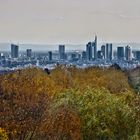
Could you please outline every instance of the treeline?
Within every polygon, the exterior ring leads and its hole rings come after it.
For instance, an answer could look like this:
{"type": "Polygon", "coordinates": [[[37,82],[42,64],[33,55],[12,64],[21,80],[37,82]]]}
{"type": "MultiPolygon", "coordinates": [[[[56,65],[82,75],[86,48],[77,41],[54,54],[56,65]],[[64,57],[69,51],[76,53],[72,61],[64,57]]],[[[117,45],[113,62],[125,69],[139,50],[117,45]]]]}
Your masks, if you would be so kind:
{"type": "Polygon", "coordinates": [[[113,68],[107,69],[94,68],[78,69],[74,67],[70,67],[58,66],[56,69],[52,70],[49,75],[43,70],[35,68],[30,68],[12,73],[6,74],[0,76],[0,140],[140,140],[140,96],[136,94],[133,88],[128,82],[128,76],[120,70],[117,70],[113,68]]]}

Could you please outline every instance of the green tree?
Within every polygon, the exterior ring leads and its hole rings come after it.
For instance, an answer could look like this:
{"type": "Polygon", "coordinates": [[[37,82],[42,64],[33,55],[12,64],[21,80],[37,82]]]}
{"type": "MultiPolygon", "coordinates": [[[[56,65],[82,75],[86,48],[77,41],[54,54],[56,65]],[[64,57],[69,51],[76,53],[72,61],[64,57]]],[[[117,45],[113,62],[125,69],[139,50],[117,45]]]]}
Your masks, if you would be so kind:
{"type": "Polygon", "coordinates": [[[129,91],[121,95],[117,95],[111,94],[108,90],[104,89],[98,89],[86,88],[82,93],[79,89],[79,91],[69,91],[65,93],[60,94],[55,97],[54,104],[57,106],[63,105],[67,105],[76,110],[79,115],[81,122],[83,138],[88,140],[93,139],[102,140],[107,139],[114,140],[121,139],[119,140],[131,139],[135,136],[135,132],[137,131],[140,126],[137,123],[136,115],[136,111],[134,109],[130,104],[130,102],[134,97],[134,95],[130,92],[129,91]]]}

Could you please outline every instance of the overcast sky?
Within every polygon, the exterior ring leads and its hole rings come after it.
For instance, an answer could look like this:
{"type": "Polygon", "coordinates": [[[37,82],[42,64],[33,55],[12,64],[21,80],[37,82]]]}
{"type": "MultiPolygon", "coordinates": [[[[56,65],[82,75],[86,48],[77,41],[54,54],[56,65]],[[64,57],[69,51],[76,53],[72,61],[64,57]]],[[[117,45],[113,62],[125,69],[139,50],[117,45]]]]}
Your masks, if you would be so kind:
{"type": "Polygon", "coordinates": [[[64,43],[82,44],[89,40],[93,39],[93,38],[96,33],[101,41],[120,42],[140,42],[140,0],[0,0],[0,42],[5,42],[28,43],[45,43],[49,44],[64,43]]]}

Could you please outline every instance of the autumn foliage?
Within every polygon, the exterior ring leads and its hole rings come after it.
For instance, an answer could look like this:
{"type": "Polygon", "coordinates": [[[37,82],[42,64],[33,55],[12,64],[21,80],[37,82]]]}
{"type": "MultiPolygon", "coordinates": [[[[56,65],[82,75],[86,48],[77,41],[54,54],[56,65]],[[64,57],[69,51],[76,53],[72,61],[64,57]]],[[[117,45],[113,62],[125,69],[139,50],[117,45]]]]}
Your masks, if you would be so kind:
{"type": "Polygon", "coordinates": [[[112,140],[140,140],[140,97],[134,91],[129,84],[127,75],[120,70],[116,70],[112,68],[108,69],[92,68],[80,69],[73,67],[57,66],[49,75],[39,68],[30,68],[3,75],[0,76],[0,140],[48,140],[112,140]]]}

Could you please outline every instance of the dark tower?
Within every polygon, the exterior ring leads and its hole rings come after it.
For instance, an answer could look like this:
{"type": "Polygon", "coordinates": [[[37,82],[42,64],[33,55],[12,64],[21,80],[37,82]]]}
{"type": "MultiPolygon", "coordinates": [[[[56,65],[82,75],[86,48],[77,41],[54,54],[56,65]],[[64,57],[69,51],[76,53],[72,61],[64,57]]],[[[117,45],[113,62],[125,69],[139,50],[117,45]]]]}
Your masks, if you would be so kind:
{"type": "Polygon", "coordinates": [[[11,57],[14,58],[18,58],[19,54],[19,46],[12,44],[11,45],[11,57]]]}
{"type": "Polygon", "coordinates": [[[97,36],[95,36],[94,45],[94,59],[97,59],[97,36]]]}
{"type": "Polygon", "coordinates": [[[48,54],[48,60],[51,61],[52,61],[52,51],[49,51],[48,54]]]}
{"type": "Polygon", "coordinates": [[[92,60],[92,43],[90,41],[86,46],[86,56],[87,60],[92,60]]]}

